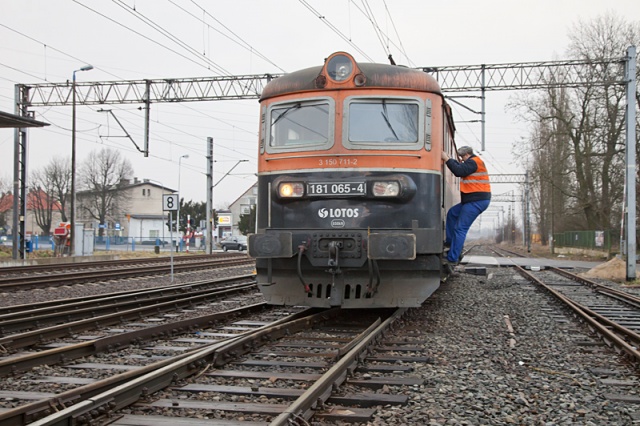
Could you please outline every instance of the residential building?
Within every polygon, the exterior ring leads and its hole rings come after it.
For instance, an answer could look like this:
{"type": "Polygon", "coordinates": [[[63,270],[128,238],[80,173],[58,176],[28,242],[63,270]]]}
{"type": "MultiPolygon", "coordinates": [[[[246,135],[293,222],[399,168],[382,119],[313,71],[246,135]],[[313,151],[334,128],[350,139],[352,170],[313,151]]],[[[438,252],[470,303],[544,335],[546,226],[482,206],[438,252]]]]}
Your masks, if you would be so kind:
{"type": "MultiPolygon", "coordinates": [[[[37,213],[36,209],[41,203],[46,205],[50,196],[45,193],[41,190],[36,190],[38,192],[30,191],[27,195],[25,222],[25,231],[27,235],[45,235],[41,228],[37,223],[36,218],[37,213]]],[[[14,198],[12,193],[5,193],[0,196],[0,214],[4,223],[1,227],[0,234],[12,235],[13,215],[13,208],[14,198]]],[[[54,228],[57,227],[62,218],[61,211],[61,207],[58,202],[54,202],[52,208],[51,226],[50,231],[52,233],[54,228]]]]}
{"type": "Polygon", "coordinates": [[[216,234],[219,240],[231,235],[240,235],[238,224],[241,215],[249,214],[251,207],[257,205],[257,195],[258,191],[257,182],[256,182],[233,202],[230,205],[228,210],[221,210],[217,212],[219,217],[218,226],[216,230],[216,234]]]}
{"type": "Polygon", "coordinates": [[[85,223],[85,228],[95,228],[98,235],[100,228],[106,229],[106,235],[132,238],[138,241],[154,240],[160,238],[168,241],[169,231],[167,226],[168,212],[163,212],[163,194],[175,194],[177,191],[163,186],[148,179],[142,179],[134,178],[133,182],[124,180],[112,190],[121,192],[117,205],[110,214],[106,222],[101,224],[89,215],[84,207],[92,200],[91,192],[87,191],[77,192],[77,223],[85,223]]]}

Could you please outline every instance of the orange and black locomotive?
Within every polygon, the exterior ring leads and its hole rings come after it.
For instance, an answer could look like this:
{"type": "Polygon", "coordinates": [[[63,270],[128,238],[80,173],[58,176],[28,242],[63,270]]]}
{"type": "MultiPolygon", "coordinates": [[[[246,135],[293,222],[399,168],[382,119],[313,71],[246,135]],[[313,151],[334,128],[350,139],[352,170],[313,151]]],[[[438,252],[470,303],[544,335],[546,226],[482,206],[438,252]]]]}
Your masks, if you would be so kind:
{"type": "Polygon", "coordinates": [[[442,277],[441,266],[445,213],[459,199],[459,182],[441,163],[441,149],[455,155],[454,126],[450,110],[435,79],[424,72],[400,66],[357,62],[348,53],[336,52],[326,59],[324,65],[294,72],[271,81],[261,94],[258,169],[257,232],[249,236],[249,254],[256,259],[258,284],[268,303],[275,304],[354,308],[418,306],[438,288],[442,277]]]}

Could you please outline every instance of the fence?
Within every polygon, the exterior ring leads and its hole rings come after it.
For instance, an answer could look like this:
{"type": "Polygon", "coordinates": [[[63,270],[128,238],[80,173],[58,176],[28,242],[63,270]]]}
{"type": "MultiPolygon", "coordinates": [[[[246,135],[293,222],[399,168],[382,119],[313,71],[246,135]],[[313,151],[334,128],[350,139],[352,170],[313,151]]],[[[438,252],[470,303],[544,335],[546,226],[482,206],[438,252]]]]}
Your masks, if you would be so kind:
{"type": "MultiPolygon", "coordinates": [[[[175,235],[172,241],[168,236],[164,239],[160,238],[143,238],[121,237],[115,236],[103,237],[95,236],[94,250],[99,251],[121,251],[156,250],[160,252],[166,252],[173,250],[181,252],[186,250],[186,243],[182,238],[178,239],[175,235]],[[176,250],[176,243],[178,246],[176,250]]],[[[194,251],[205,250],[204,244],[199,238],[190,240],[189,250],[194,251]]]]}
{"type": "MultiPolygon", "coordinates": [[[[158,252],[168,252],[173,249],[178,252],[186,251],[186,243],[182,238],[178,239],[175,235],[173,241],[168,237],[164,239],[158,238],[140,238],[109,236],[96,236],[94,239],[94,251],[155,251],[158,245],[158,252]],[[176,250],[176,243],[178,246],[176,250]]],[[[34,251],[47,250],[54,251],[55,245],[53,237],[33,235],[26,242],[26,251],[29,253],[34,251]]],[[[190,242],[189,251],[205,251],[204,241],[199,238],[193,238],[190,242]]],[[[0,245],[12,246],[12,236],[4,236],[0,241],[0,245]]]]}
{"type": "Polygon", "coordinates": [[[612,247],[616,250],[619,245],[619,231],[609,230],[600,231],[590,230],[588,231],[571,231],[553,234],[553,240],[554,247],[560,247],[577,248],[595,250],[611,253],[612,247]]]}

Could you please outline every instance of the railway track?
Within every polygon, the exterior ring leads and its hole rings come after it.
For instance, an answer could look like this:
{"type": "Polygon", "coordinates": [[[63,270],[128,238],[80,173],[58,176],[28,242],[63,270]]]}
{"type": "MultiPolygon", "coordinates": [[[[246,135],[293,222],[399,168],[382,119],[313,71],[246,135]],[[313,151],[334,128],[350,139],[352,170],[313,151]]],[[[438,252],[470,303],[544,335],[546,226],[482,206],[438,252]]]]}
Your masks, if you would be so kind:
{"type": "MultiPolygon", "coordinates": [[[[166,263],[170,257],[164,256],[162,257],[146,257],[126,259],[91,261],[74,262],[66,263],[40,264],[21,266],[9,266],[1,268],[5,275],[14,275],[39,273],[48,274],[59,272],[66,272],[70,270],[84,270],[89,269],[96,270],[108,268],[121,268],[128,267],[132,265],[147,264],[145,265],[166,263]]],[[[212,255],[202,255],[174,256],[174,262],[177,263],[196,261],[212,258],[212,255]]],[[[217,254],[213,256],[226,256],[222,254],[217,254]]]]}
{"type": "MultiPolygon", "coordinates": [[[[101,264],[98,270],[94,267],[87,269],[80,263],[66,265],[65,270],[57,267],[50,270],[44,269],[38,269],[36,273],[23,273],[0,277],[0,292],[21,291],[59,286],[65,286],[80,283],[129,278],[134,277],[167,274],[172,270],[168,258],[160,262],[152,258],[150,262],[136,262],[126,263],[124,267],[119,263],[122,261],[92,262],[101,264]]],[[[244,255],[221,256],[199,256],[197,260],[182,261],[172,266],[175,272],[199,270],[252,264],[253,260],[244,255]]],[[[12,268],[3,268],[3,272],[7,269],[12,268]]]]}
{"type": "Polygon", "coordinates": [[[200,329],[196,326],[178,325],[162,339],[155,338],[153,343],[136,344],[144,354],[118,354],[113,347],[134,345],[126,335],[118,345],[115,336],[94,341],[91,345],[112,349],[102,355],[102,362],[90,362],[86,359],[100,359],[99,353],[75,362],[57,360],[57,370],[52,372],[50,367],[27,373],[13,373],[12,385],[20,389],[29,389],[28,383],[40,383],[40,391],[0,391],[0,398],[12,393],[21,403],[0,413],[0,425],[105,424],[130,425],[159,424],[176,421],[178,415],[182,425],[216,417],[226,422],[249,420],[283,425],[306,421],[313,416],[326,420],[366,421],[380,405],[406,404],[408,397],[379,392],[382,387],[395,385],[418,386],[425,380],[409,376],[412,368],[404,363],[428,361],[417,353],[416,342],[383,337],[399,327],[406,310],[368,311],[355,320],[351,314],[337,309],[321,312],[310,310],[296,313],[284,318],[286,309],[256,305],[248,308],[262,310],[248,315],[221,313],[216,330],[200,329]],[[111,360],[145,360],[148,364],[129,367],[105,363],[106,356],[111,360]],[[53,395],[46,390],[59,387],[68,388],[53,395]],[[281,317],[276,321],[266,321],[266,317],[281,317]],[[79,378],[70,371],[83,371],[79,378]],[[338,391],[341,383],[347,390],[338,391]],[[185,335],[175,330],[187,330],[185,335]]]}
{"type": "MultiPolygon", "coordinates": [[[[520,419],[545,419],[545,413],[565,413],[576,422],[586,413],[585,420],[617,418],[603,409],[591,418],[589,408],[571,409],[562,405],[573,398],[566,387],[577,386],[585,394],[592,388],[597,408],[639,402],[633,389],[638,385],[629,364],[614,362],[618,358],[575,321],[551,298],[538,296],[541,311],[519,315],[531,307],[522,303],[543,287],[533,280],[528,282],[502,267],[471,285],[455,299],[438,303],[438,293],[426,303],[431,307],[404,312],[358,311],[360,318],[338,310],[298,313],[298,319],[286,319],[273,329],[269,324],[276,319],[260,305],[254,313],[219,320],[206,328],[186,324],[187,319],[168,318],[163,329],[137,339],[123,327],[101,336],[73,334],[60,342],[30,347],[37,352],[48,352],[52,366],[48,362],[7,373],[6,379],[24,394],[0,396],[0,424],[71,425],[158,425],[187,426],[201,424],[295,424],[356,422],[384,424],[386,419],[395,424],[401,412],[406,423],[427,424],[433,413],[443,413],[443,420],[464,413],[461,419],[474,418],[477,411],[484,420],[468,424],[492,423],[489,419],[509,419],[518,425],[520,419]],[[527,330],[532,315],[541,317],[540,323],[561,328],[560,336],[549,345],[537,343],[541,335],[527,330]],[[512,402],[507,393],[495,389],[494,376],[523,390],[538,379],[544,381],[521,395],[524,405],[512,402]],[[58,345],[74,342],[80,350],[83,342],[102,351],[86,355],[60,356],[58,345]],[[448,323],[452,308],[465,318],[445,336],[432,335],[448,323]],[[574,345],[565,360],[545,356],[563,341],[574,345]],[[468,402],[466,394],[477,392],[487,401],[498,397],[500,405],[468,402]],[[448,342],[464,329],[475,340],[465,348],[464,342],[448,342]],[[412,317],[423,317],[440,305],[443,309],[430,322],[413,322],[412,317]],[[513,287],[522,300],[499,297],[513,287]],[[516,278],[513,283],[495,283],[493,275],[516,278]],[[495,295],[502,303],[494,309],[485,301],[495,295]],[[448,386],[450,375],[464,377],[457,386],[448,386]],[[501,337],[490,336],[483,328],[498,330],[501,337]],[[606,362],[588,363],[589,353],[606,362]],[[112,387],[100,388],[101,379],[111,380],[112,387]],[[469,291],[482,293],[481,301],[469,296],[469,291]],[[476,328],[475,320],[484,316],[486,324],[476,328]],[[117,344],[113,339],[121,334],[128,340],[117,344]],[[548,349],[536,354],[526,353],[525,349],[548,349]],[[486,309],[506,315],[485,314],[486,309]],[[469,310],[476,314],[469,324],[469,310]],[[450,350],[436,349],[444,343],[450,350]],[[487,339],[492,343],[481,349],[487,339]]],[[[603,309],[631,321],[626,325],[633,330],[635,314],[622,305],[611,308],[608,301],[603,309]]],[[[555,286],[573,295],[587,292],[568,280],[555,286]]],[[[527,272],[548,285],[563,277],[543,279],[548,270],[527,272]]],[[[583,299],[576,301],[597,312],[599,307],[583,299]]],[[[467,274],[445,286],[473,280],[467,274]]],[[[628,360],[632,357],[622,349],[614,349],[628,360]]],[[[473,247],[471,254],[482,252],[483,247],[473,247]]],[[[603,295],[595,295],[602,305],[603,295]]],[[[193,307],[184,310],[199,311],[193,307]]]]}
{"type": "Polygon", "coordinates": [[[516,267],[521,274],[550,293],[573,313],[579,320],[583,322],[607,344],[637,366],[640,366],[640,353],[637,349],[640,345],[640,297],[612,288],[601,285],[564,270],[556,268],[550,268],[535,272],[516,267]]]}
{"type": "Polygon", "coordinates": [[[37,307],[3,315],[0,319],[0,329],[2,333],[0,340],[0,348],[6,353],[36,345],[41,345],[52,340],[87,331],[117,325],[126,322],[143,321],[160,314],[168,318],[171,312],[182,310],[230,297],[240,292],[253,291],[257,288],[253,274],[177,286],[173,288],[152,289],[95,299],[76,303],[72,301],[58,301],[58,306],[37,307]]]}
{"type": "Polygon", "coordinates": [[[3,369],[1,375],[5,377],[5,385],[0,393],[3,399],[10,395],[9,404],[5,403],[4,412],[0,412],[0,424],[28,424],[40,417],[45,416],[116,386],[177,361],[202,348],[237,337],[264,324],[289,316],[289,312],[268,307],[261,303],[255,303],[245,306],[202,314],[179,320],[173,318],[164,324],[153,325],[141,328],[135,323],[125,324],[109,336],[97,338],[93,336],[77,336],[74,342],[65,342],[58,347],[30,354],[22,354],[2,360],[4,365],[14,365],[13,369],[3,369]],[[241,320],[251,317],[255,320],[250,322],[241,320]]]}

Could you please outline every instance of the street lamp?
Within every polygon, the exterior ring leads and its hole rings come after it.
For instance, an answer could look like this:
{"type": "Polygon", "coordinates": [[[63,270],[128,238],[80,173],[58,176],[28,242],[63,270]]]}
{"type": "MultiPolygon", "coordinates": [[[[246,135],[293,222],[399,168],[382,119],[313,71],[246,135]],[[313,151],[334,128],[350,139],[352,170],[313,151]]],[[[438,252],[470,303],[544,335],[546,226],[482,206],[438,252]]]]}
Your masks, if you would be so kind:
{"type": "Polygon", "coordinates": [[[182,158],[184,158],[188,159],[190,155],[186,154],[182,155],[179,159],[179,166],[178,187],[178,199],[177,220],[177,226],[178,238],[179,236],[180,215],[180,206],[181,202],[180,195],[180,186],[181,166],[181,162],[182,158]]]}
{"type": "Polygon", "coordinates": [[[88,71],[93,69],[93,65],[86,65],[78,69],[73,71],[72,88],[72,143],[71,166],[71,215],[71,232],[70,251],[69,256],[73,255],[75,248],[75,233],[76,211],[76,71],[88,71]]]}

